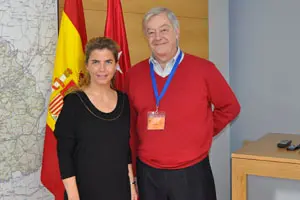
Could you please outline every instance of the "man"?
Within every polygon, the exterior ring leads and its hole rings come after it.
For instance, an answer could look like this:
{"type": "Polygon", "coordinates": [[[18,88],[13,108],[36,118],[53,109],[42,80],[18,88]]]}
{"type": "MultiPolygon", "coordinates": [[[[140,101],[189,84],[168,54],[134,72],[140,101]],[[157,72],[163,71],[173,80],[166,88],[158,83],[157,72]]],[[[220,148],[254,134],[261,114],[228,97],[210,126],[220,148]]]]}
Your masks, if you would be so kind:
{"type": "Polygon", "coordinates": [[[210,61],[182,52],[178,45],[180,32],[177,18],[171,11],[165,8],[153,8],[144,16],[143,29],[152,53],[151,57],[137,64],[128,71],[127,78],[127,93],[129,97],[132,109],[131,116],[132,137],[137,137],[137,182],[139,190],[140,200],[216,200],[215,187],[208,156],[213,137],[218,134],[221,130],[237,116],[240,110],[240,106],[235,96],[226,81],[214,65],[210,61]]]}

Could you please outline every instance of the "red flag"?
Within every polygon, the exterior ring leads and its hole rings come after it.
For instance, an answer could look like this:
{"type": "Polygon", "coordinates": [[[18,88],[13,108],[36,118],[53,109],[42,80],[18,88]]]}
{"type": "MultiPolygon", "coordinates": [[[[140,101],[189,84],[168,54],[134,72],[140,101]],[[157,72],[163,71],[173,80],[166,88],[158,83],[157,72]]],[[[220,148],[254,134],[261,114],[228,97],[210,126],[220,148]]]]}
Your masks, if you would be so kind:
{"type": "Polygon", "coordinates": [[[83,11],[82,0],[65,0],[64,10],[62,14],[61,24],[59,34],[56,50],[56,55],[52,83],[52,91],[50,97],[50,103],[49,101],[44,147],[41,176],[41,180],[45,187],[54,195],[56,200],[64,200],[64,187],[61,179],[57,155],[57,151],[56,147],[57,143],[53,133],[56,121],[63,105],[63,98],[67,90],[72,86],[77,85],[82,71],[83,73],[84,61],[84,47],[87,41],[84,15],[83,11]]]}
{"type": "MultiPolygon", "coordinates": [[[[116,88],[124,92],[125,80],[125,75],[127,71],[131,66],[127,40],[122,8],[120,0],[107,0],[107,15],[106,20],[105,31],[104,35],[112,39],[118,43],[120,47],[121,54],[119,59],[119,63],[120,71],[117,71],[116,76],[116,88]]],[[[136,162],[136,153],[137,139],[135,135],[131,135],[130,145],[132,152],[132,160],[134,175],[136,172],[135,164],[136,162]]]]}
{"type": "Polygon", "coordinates": [[[124,21],[122,8],[120,0],[107,0],[107,13],[105,29],[105,34],[104,32],[105,37],[108,37],[112,39],[117,42],[120,47],[120,52],[119,65],[120,69],[117,71],[116,76],[116,80],[115,84],[117,89],[124,91],[124,87],[125,75],[127,71],[130,67],[131,66],[127,40],[124,21]]]}

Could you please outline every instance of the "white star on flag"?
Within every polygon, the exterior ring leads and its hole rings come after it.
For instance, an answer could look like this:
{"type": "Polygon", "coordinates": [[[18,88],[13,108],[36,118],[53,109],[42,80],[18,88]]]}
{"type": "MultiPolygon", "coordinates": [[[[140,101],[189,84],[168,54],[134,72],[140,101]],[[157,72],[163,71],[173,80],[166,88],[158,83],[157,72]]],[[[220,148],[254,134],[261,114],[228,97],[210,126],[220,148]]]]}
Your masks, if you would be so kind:
{"type": "MultiPolygon", "coordinates": [[[[117,65],[117,69],[116,70],[120,72],[122,75],[123,73],[120,67],[119,62],[117,65]]],[[[122,52],[121,50],[118,54],[118,62],[120,59],[120,57],[122,53],[122,52]]]]}

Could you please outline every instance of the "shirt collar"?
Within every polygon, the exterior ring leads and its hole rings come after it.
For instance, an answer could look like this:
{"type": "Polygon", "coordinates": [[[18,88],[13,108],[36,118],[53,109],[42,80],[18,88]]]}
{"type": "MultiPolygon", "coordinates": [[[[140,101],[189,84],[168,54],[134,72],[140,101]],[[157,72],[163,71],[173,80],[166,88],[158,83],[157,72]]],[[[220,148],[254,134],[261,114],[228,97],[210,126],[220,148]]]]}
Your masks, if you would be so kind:
{"type": "MultiPolygon", "coordinates": [[[[174,64],[175,61],[179,55],[181,50],[180,50],[179,46],[178,49],[175,55],[168,63],[174,64]]],[[[154,58],[153,53],[149,59],[149,63],[153,62],[151,63],[155,64],[159,64],[157,60],[154,58]]]]}

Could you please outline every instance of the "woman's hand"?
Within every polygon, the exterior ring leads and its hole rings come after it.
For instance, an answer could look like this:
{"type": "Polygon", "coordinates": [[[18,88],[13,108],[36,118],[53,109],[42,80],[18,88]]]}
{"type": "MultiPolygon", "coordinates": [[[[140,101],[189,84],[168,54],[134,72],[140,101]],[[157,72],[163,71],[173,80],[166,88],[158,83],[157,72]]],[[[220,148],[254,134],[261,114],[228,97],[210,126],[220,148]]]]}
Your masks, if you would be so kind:
{"type": "Polygon", "coordinates": [[[130,183],[131,193],[131,200],[138,200],[138,195],[136,181],[136,177],[134,177],[133,172],[132,165],[130,162],[128,165],[128,174],[130,183]]]}
{"type": "Polygon", "coordinates": [[[131,200],[138,200],[138,195],[136,187],[136,184],[131,184],[131,200]]]}
{"type": "Polygon", "coordinates": [[[67,192],[68,199],[71,200],[80,200],[78,190],[76,181],[76,177],[74,176],[68,178],[64,179],[63,178],[63,183],[67,192]]]}
{"type": "Polygon", "coordinates": [[[68,197],[68,200],[80,200],[80,198],[78,197],[73,197],[75,198],[71,197],[68,197]]]}

